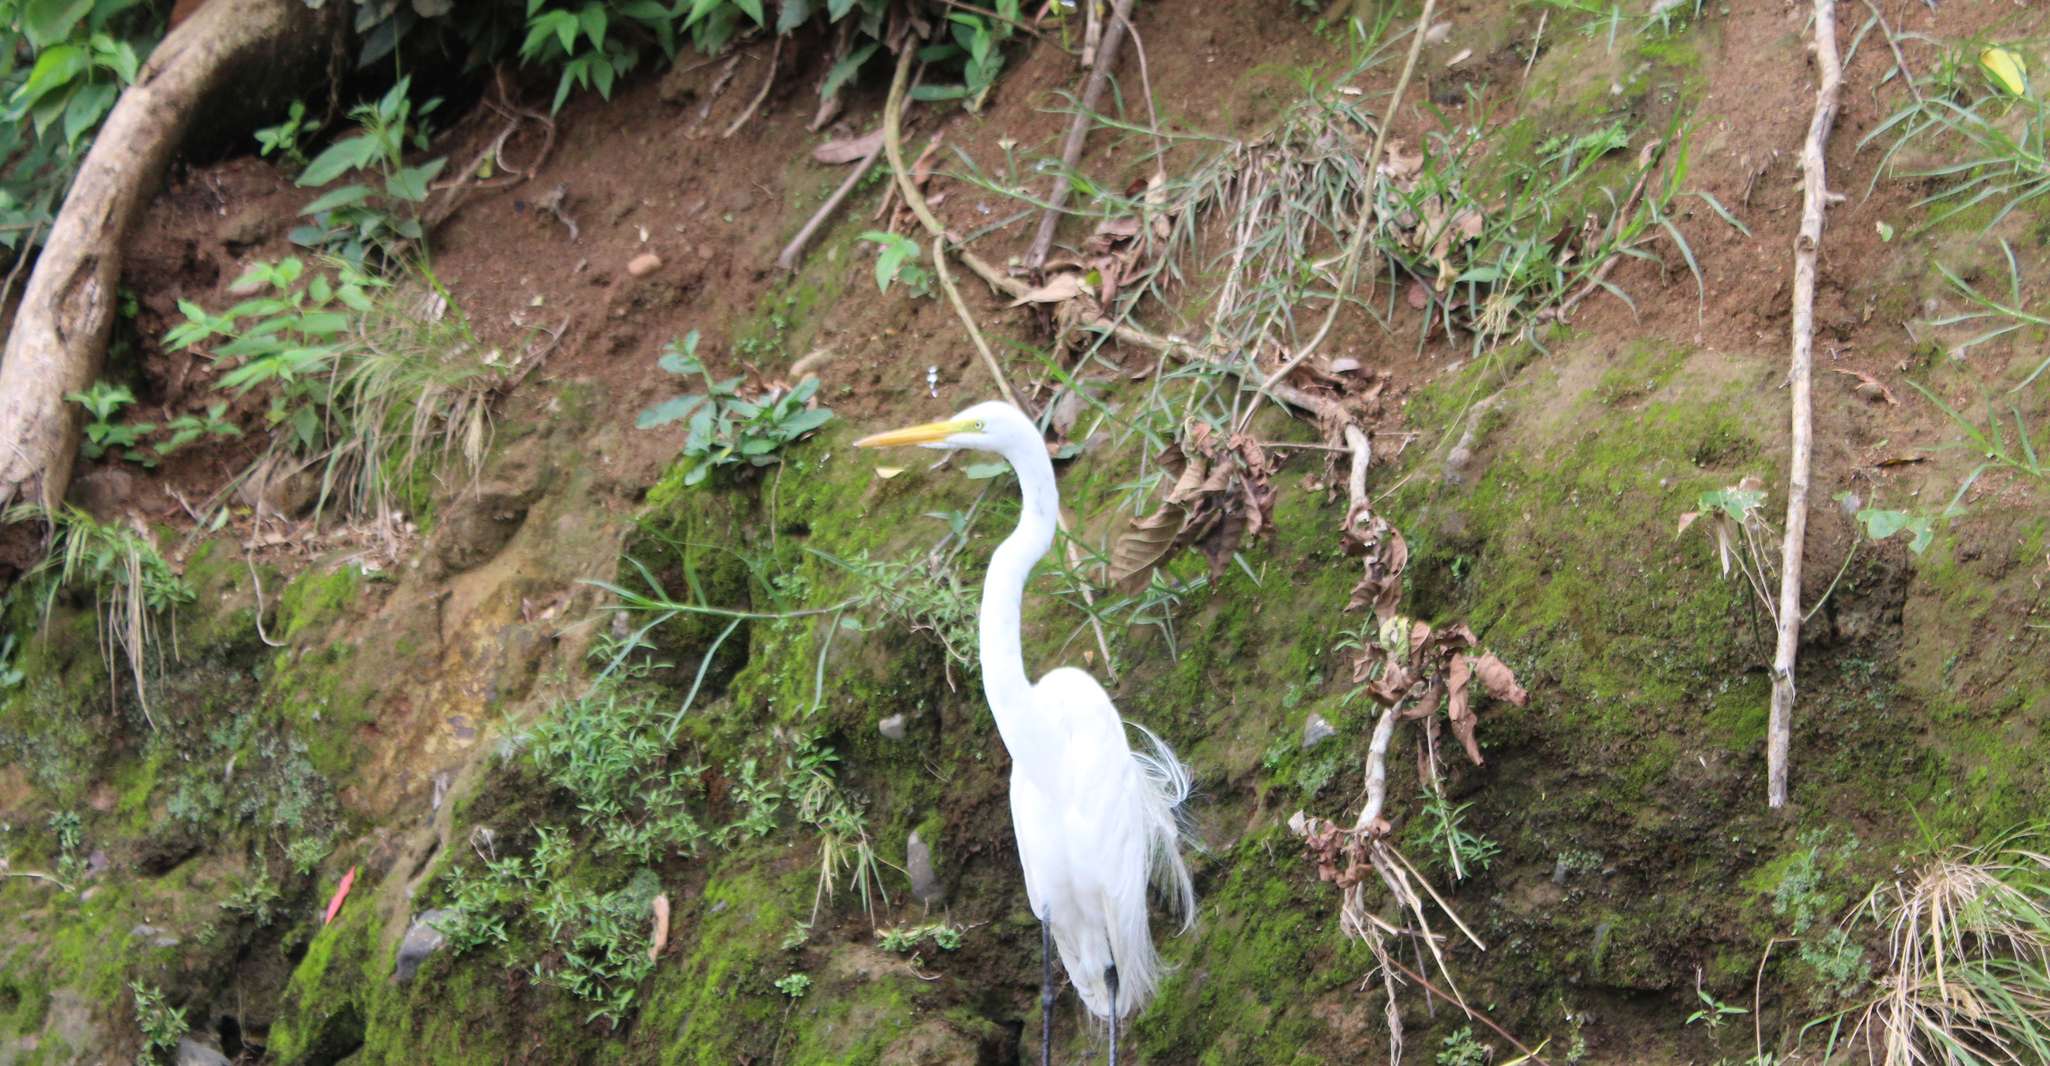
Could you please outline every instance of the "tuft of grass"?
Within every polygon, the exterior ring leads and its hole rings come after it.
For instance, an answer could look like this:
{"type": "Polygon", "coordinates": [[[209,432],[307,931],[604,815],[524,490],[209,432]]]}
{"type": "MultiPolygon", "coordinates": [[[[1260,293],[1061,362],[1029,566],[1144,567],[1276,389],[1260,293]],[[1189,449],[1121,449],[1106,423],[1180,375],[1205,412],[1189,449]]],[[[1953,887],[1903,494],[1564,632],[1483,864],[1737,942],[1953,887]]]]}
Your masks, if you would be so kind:
{"type": "MultiPolygon", "coordinates": [[[[160,668],[164,649],[157,627],[159,617],[194,599],[195,590],[163,556],[140,522],[103,523],[73,506],[51,511],[38,505],[20,505],[8,510],[5,521],[13,523],[35,520],[47,522],[53,531],[53,549],[27,575],[30,580],[47,579],[45,615],[61,590],[82,587],[92,592],[103,658],[108,663],[111,701],[118,686],[117,654],[126,664],[141,708],[152,729],[157,725],[150,711],[147,676],[152,656],[160,668]]],[[[171,633],[175,655],[175,619],[171,633]]]]}
{"type": "Polygon", "coordinates": [[[1911,88],[1911,98],[1860,140],[1859,149],[1878,143],[1887,145],[1872,182],[1886,175],[1915,181],[1932,190],[1913,204],[1931,212],[1916,232],[1925,231],[1967,211],[1988,208],[1982,232],[1992,229],[2016,210],[2050,191],[2050,108],[2034,86],[2025,82],[2017,93],[1974,59],[1985,48],[1981,43],[1937,40],[1920,34],[1896,34],[1896,41],[1917,41],[1939,51],[1940,59],[1911,88]],[[1912,150],[1924,153],[1932,161],[1917,165],[1900,166],[1901,157],[1912,150]]]}
{"type": "Polygon", "coordinates": [[[1862,909],[1886,936],[1889,965],[1876,996],[1860,1013],[1850,1042],[1878,1049],[1885,1066],[2013,1066],[2050,1061],[2050,855],[2042,849],[2046,827],[2034,826],[2004,835],[1983,846],[1953,848],[1932,857],[1900,879],[1884,883],[1871,893],[1862,909]]]}
{"type": "Polygon", "coordinates": [[[251,467],[320,470],[320,506],[335,502],[347,512],[385,523],[426,504],[424,471],[440,472],[453,461],[470,478],[479,470],[491,438],[490,401],[516,368],[480,342],[425,263],[394,279],[341,261],[324,269],[291,256],[275,263],[255,263],[230,289],[248,298],[216,315],[189,301],[179,302],[185,319],[164,337],[171,351],[199,345],[213,361],[229,366],[218,385],[234,397],[259,390],[270,398],[265,420],[275,433],[269,451],[251,467]]]}

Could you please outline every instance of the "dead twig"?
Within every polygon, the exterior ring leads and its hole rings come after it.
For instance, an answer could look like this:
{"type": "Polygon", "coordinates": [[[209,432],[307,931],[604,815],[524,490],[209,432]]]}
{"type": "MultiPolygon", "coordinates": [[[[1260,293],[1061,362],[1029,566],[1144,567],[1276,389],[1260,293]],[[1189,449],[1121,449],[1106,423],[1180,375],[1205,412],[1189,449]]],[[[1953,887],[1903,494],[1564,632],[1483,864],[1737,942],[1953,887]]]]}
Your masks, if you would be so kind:
{"type": "Polygon", "coordinates": [[[1900,49],[1896,38],[1891,30],[1880,9],[1872,0],[1865,0],[1866,5],[1873,15],[1884,37],[1895,60],[1897,68],[1906,86],[1918,105],[1925,102],[1900,49]]]}
{"type": "Polygon", "coordinates": [[[1780,808],[1786,804],[1792,706],[1795,698],[1795,671],[1801,621],[1801,581],[1812,446],[1811,392],[1814,301],[1817,277],[1817,257],[1828,200],[1824,149],[1835,120],[1842,72],[1835,38],[1835,0],[1814,0],[1814,51],[1819,80],[1813,117],[1802,149],[1803,213],[1796,242],[1791,329],[1791,447],[1787,517],[1785,524],[1768,742],[1769,807],[1780,808]]]}
{"type": "Polygon", "coordinates": [[[1530,1061],[1538,1066],[1549,1066],[1548,1062],[1483,1013],[1466,1005],[1456,997],[1448,995],[1419,974],[1397,962],[1391,956],[1385,960],[1409,979],[1413,980],[1426,989],[1457,1004],[1470,1019],[1479,1021],[1512,1045],[1530,1061]]]}
{"type": "Polygon", "coordinates": [[[775,264],[786,271],[796,271],[808,244],[869,172],[882,153],[882,144],[879,144],[860,160],[842,183],[810,218],[779,254],[775,264]]]}
{"type": "Polygon", "coordinates": [[[722,134],[722,139],[730,139],[756,114],[772,88],[779,65],[781,48],[784,38],[779,35],[775,39],[768,71],[760,88],[747,107],[727,128],[722,134]]]}
{"type": "MultiPolygon", "coordinates": [[[[1077,165],[1097,103],[1107,85],[1116,54],[1126,29],[1132,0],[1114,0],[1110,24],[1103,32],[1101,46],[1094,52],[1092,69],[1079,99],[1076,113],[1064,141],[1060,167],[1054,174],[1039,228],[1023,262],[1028,269],[1039,270],[1045,263],[1070,187],[1068,176],[1077,165]]],[[[1095,0],[1084,0],[1093,6],[1095,0]]]]}
{"type": "MultiPolygon", "coordinates": [[[[948,246],[960,262],[992,289],[1016,302],[1031,289],[962,245],[945,230],[914,183],[903,159],[901,124],[914,50],[908,49],[901,55],[886,104],[883,119],[885,152],[895,174],[895,187],[929,235],[946,237],[948,246]]],[[[1212,363],[1232,374],[1243,376],[1244,368],[1224,361],[1216,351],[1177,337],[1160,335],[1120,320],[1100,319],[1085,328],[1108,332],[1116,340],[1165,355],[1180,353],[1184,358],[1212,363]]],[[[1350,419],[1341,402],[1316,396],[1286,383],[1275,383],[1266,390],[1270,396],[1315,415],[1331,427],[1345,424],[1350,419]]]]}

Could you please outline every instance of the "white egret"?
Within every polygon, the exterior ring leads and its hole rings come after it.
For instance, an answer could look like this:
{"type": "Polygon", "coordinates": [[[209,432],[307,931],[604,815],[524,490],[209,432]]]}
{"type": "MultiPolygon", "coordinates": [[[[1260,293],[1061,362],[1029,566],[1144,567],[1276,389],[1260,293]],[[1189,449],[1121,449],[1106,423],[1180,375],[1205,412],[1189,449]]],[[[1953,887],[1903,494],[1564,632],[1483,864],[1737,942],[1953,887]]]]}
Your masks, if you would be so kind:
{"type": "Polygon", "coordinates": [[[1031,570],[1053,545],[1059,510],[1054,473],[1042,436],[1030,420],[1009,403],[987,402],[966,409],[951,419],[870,436],[855,443],[861,448],[906,445],[996,453],[1014,468],[1023,494],[1020,522],[991,557],[980,606],[979,655],[985,695],[1013,764],[1010,794],[1015,835],[1030,904],[1042,924],[1042,1063],[1051,1063],[1052,941],[1083,1003],[1093,1015],[1110,1023],[1110,1062],[1117,1063],[1118,1020],[1144,1006],[1155,990],[1162,967],[1149,930],[1148,883],[1158,885],[1188,928],[1194,913],[1194,889],[1180,854],[1177,808],[1189,794],[1188,772],[1156,735],[1134,724],[1146,743],[1135,752],[1108,694],[1090,675],[1076,668],[1056,668],[1034,684],[1028,680],[1021,651],[1021,601],[1031,570]]]}

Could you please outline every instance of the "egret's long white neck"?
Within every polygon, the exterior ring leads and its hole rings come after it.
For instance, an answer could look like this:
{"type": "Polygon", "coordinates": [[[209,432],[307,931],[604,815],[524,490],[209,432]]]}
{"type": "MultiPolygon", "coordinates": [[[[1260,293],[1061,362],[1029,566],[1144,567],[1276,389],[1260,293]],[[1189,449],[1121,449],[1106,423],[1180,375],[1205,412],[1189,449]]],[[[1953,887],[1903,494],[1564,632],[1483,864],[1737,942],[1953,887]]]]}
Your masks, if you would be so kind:
{"type": "Polygon", "coordinates": [[[980,613],[980,663],[986,695],[1008,744],[1018,717],[1029,713],[1029,680],[1024,667],[1020,637],[1022,596],[1033,567],[1052,546],[1058,522],[1058,495],[1051,462],[1036,434],[1031,442],[1004,453],[1017,475],[1022,493],[1022,509],[1018,525],[994,552],[987,571],[980,613]]]}

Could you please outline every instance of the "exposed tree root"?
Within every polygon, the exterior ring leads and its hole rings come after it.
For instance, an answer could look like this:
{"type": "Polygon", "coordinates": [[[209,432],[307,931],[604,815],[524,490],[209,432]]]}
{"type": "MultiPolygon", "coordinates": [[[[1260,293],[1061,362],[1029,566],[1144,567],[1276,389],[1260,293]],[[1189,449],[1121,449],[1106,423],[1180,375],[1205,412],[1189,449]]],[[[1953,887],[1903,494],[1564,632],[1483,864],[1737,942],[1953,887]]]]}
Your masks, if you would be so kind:
{"type": "Polygon", "coordinates": [[[20,502],[40,505],[46,513],[60,505],[69,487],[83,415],[64,396],[88,388],[99,375],[113,322],[125,237],[151,197],[186,129],[210,95],[232,82],[237,68],[260,56],[277,63],[300,37],[312,38],[320,16],[298,0],[212,0],[169,33],[113,107],[80,168],[27,285],[0,364],[0,512],[20,502]]]}

